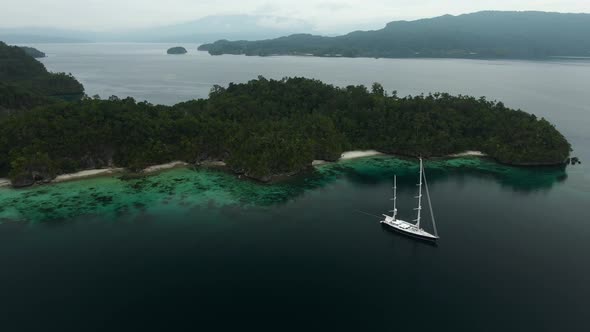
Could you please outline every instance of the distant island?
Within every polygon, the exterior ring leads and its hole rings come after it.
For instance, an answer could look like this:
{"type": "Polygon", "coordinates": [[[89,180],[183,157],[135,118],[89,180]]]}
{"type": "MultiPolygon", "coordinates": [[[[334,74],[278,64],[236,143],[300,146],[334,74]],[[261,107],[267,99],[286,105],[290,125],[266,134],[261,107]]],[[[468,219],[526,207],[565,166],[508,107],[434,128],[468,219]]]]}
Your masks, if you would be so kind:
{"type": "Polygon", "coordinates": [[[413,21],[396,21],[388,23],[383,29],[372,31],[357,31],[337,37],[326,37],[307,34],[297,34],[279,38],[255,41],[236,41],[220,40],[210,44],[200,45],[199,50],[208,52],[213,55],[228,54],[243,54],[251,56],[300,55],[334,57],[418,58],[543,58],[562,56],[573,56],[590,57],[590,39],[587,32],[590,31],[590,14],[570,14],[539,12],[515,12],[485,11],[457,16],[447,15],[430,19],[424,19],[413,21]]]}
{"type": "Polygon", "coordinates": [[[344,151],[373,149],[383,153],[410,156],[437,157],[472,150],[479,151],[503,163],[518,165],[546,165],[563,164],[571,150],[569,142],[546,120],[486,99],[440,93],[403,97],[388,93],[377,82],[369,88],[361,85],[342,88],[305,78],[287,78],[280,80],[269,80],[263,77],[240,84],[230,83],[228,87],[213,86],[208,99],[190,100],[170,107],[114,97],[104,100],[86,97],[70,101],[46,94],[54,89],[78,93],[84,89],[69,75],[48,73],[41,64],[18,48],[0,44],[0,108],[8,111],[0,113],[0,177],[9,177],[13,185],[19,187],[50,181],[60,174],[109,167],[120,167],[132,170],[142,170],[151,165],[180,161],[192,164],[207,162],[223,162],[231,171],[262,181],[269,181],[278,176],[294,174],[310,167],[314,160],[336,161],[344,151]]]}
{"type": "Polygon", "coordinates": [[[20,48],[25,51],[26,54],[34,58],[42,58],[46,57],[46,54],[32,47],[21,46],[18,48],[20,48]]]}
{"type": "Polygon", "coordinates": [[[167,50],[167,54],[178,55],[182,54],[186,54],[187,52],[187,50],[183,47],[177,46],[179,47],[173,47],[167,50]]]}

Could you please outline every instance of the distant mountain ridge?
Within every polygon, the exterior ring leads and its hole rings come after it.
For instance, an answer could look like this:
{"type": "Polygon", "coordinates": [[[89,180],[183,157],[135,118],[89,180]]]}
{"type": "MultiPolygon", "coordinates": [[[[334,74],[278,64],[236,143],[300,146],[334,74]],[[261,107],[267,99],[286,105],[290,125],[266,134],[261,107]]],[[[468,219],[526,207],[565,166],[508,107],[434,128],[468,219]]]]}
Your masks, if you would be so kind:
{"type": "Polygon", "coordinates": [[[540,12],[516,12],[485,11],[455,16],[449,15],[413,21],[396,21],[388,23],[383,29],[370,31],[355,31],[342,36],[328,37],[306,34],[299,34],[273,39],[253,41],[236,41],[220,40],[210,44],[204,44],[198,49],[208,51],[211,55],[228,54],[239,54],[265,56],[272,55],[303,55],[357,57],[377,57],[396,58],[419,57],[480,58],[539,58],[555,56],[590,56],[590,14],[571,14],[540,12]]]}
{"type": "Polygon", "coordinates": [[[0,28],[0,40],[11,43],[16,43],[103,42],[191,42],[195,43],[212,42],[219,39],[247,39],[252,40],[279,37],[286,34],[299,33],[317,33],[307,21],[282,17],[262,15],[221,15],[217,16],[208,16],[192,21],[164,26],[101,32],[43,28],[0,28]]]}

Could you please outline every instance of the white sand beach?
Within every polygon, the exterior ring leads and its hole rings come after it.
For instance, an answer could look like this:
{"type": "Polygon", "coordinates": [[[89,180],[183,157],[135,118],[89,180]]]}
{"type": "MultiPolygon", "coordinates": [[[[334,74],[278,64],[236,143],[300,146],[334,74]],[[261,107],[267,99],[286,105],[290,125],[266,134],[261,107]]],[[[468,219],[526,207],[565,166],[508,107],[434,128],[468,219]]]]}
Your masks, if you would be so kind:
{"type": "MultiPolygon", "coordinates": [[[[344,152],[341,156],[340,161],[345,160],[380,155],[385,155],[379,151],[373,150],[356,150],[354,151],[348,151],[344,152]]],[[[481,157],[488,156],[481,151],[469,150],[460,153],[447,155],[447,157],[463,157],[472,156],[481,157]]],[[[330,162],[323,160],[312,160],[312,166],[318,166],[330,163],[330,162]]]]}
{"type": "Polygon", "coordinates": [[[174,168],[179,167],[183,167],[188,165],[188,163],[181,161],[172,161],[174,162],[167,163],[165,164],[155,165],[148,167],[143,170],[143,173],[151,173],[160,171],[174,168]]]}
{"type": "Polygon", "coordinates": [[[121,172],[125,169],[121,168],[107,168],[105,169],[96,169],[86,170],[74,173],[67,174],[63,174],[56,177],[52,182],[56,183],[74,180],[92,177],[112,174],[121,172]]]}
{"type": "Polygon", "coordinates": [[[355,151],[348,151],[341,154],[340,160],[346,160],[350,159],[366,157],[378,155],[382,155],[382,153],[375,150],[367,150],[361,151],[363,150],[359,150],[355,151]]]}
{"type": "MultiPolygon", "coordinates": [[[[366,157],[379,155],[383,155],[384,154],[375,150],[356,150],[354,151],[346,151],[342,153],[340,159],[339,157],[339,161],[347,160],[352,159],[366,157]]],[[[332,162],[324,160],[313,160],[311,164],[313,166],[318,166],[332,163],[332,162]]]]}
{"type": "Polygon", "coordinates": [[[313,160],[311,165],[313,166],[317,166],[327,164],[330,162],[323,160],[313,160]]]}
{"type": "Polygon", "coordinates": [[[480,151],[468,150],[470,151],[465,151],[460,153],[454,154],[449,155],[449,157],[460,157],[473,156],[482,157],[486,156],[486,154],[480,151]]]}
{"type": "Polygon", "coordinates": [[[215,161],[208,160],[201,162],[199,165],[207,167],[225,167],[226,165],[227,164],[223,161],[215,161]]]}

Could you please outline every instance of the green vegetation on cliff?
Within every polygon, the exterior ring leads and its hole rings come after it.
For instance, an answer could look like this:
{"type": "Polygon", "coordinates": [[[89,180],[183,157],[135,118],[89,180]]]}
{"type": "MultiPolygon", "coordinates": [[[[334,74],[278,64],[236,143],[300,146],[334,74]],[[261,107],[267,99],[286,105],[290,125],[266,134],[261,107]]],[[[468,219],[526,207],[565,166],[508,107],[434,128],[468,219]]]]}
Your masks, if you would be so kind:
{"type": "Polygon", "coordinates": [[[206,51],[213,55],[226,54],[239,54],[265,56],[270,55],[303,55],[326,56],[398,58],[417,57],[470,58],[543,58],[553,56],[590,56],[590,39],[587,35],[590,30],[590,14],[571,14],[536,12],[503,12],[488,11],[456,16],[447,15],[430,19],[390,22],[383,29],[372,31],[356,31],[342,36],[328,37],[300,34],[273,39],[254,41],[233,41],[221,40],[211,44],[202,45],[199,49],[206,51]]]}
{"type": "Polygon", "coordinates": [[[69,74],[61,73],[51,73],[47,71],[43,64],[36,60],[20,47],[13,46],[9,46],[0,41],[0,112],[14,110],[26,109],[36,105],[41,105],[50,102],[54,102],[60,99],[71,100],[80,99],[84,93],[84,88],[78,81],[69,74]]]}
{"type": "Polygon", "coordinates": [[[441,94],[400,97],[394,94],[389,96],[377,82],[370,91],[364,86],[335,87],[316,80],[301,78],[288,78],[281,80],[270,80],[260,77],[247,83],[213,88],[208,99],[193,100],[170,107],[139,103],[131,98],[121,99],[113,97],[108,100],[86,99],[75,102],[62,102],[15,113],[0,119],[0,173],[9,174],[14,181],[27,184],[35,180],[44,180],[56,174],[110,165],[139,169],[148,165],[177,160],[193,162],[209,159],[222,159],[235,171],[260,179],[267,179],[273,175],[296,172],[308,167],[314,159],[336,160],[344,150],[363,149],[376,149],[383,152],[404,155],[441,156],[466,150],[479,150],[502,162],[514,164],[554,164],[563,162],[569,155],[570,146],[566,139],[547,121],[526,113],[509,109],[500,103],[470,97],[441,94]]]}

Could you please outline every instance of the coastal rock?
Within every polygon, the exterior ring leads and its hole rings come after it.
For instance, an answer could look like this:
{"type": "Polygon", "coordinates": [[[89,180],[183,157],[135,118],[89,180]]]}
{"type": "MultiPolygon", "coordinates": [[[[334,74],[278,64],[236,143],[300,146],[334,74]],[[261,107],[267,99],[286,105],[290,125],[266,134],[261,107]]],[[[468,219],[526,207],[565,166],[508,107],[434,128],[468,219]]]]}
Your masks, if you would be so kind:
{"type": "Polygon", "coordinates": [[[20,174],[17,176],[13,177],[11,181],[12,187],[17,188],[22,188],[31,186],[36,182],[30,173],[22,173],[24,174],[20,174]]]}
{"type": "Polygon", "coordinates": [[[99,156],[95,156],[87,155],[81,158],[80,163],[81,168],[86,169],[93,169],[109,167],[113,166],[113,151],[103,151],[99,156]]]}
{"type": "Polygon", "coordinates": [[[335,152],[331,153],[327,152],[326,153],[320,154],[318,159],[315,160],[319,160],[327,162],[337,162],[343,154],[335,152]]]}
{"type": "Polygon", "coordinates": [[[33,185],[37,183],[42,184],[50,183],[55,177],[55,175],[49,167],[42,165],[38,165],[37,167],[23,171],[21,173],[11,177],[11,183],[13,187],[18,188],[27,187],[33,185]]]}
{"type": "Polygon", "coordinates": [[[578,157],[571,157],[566,160],[566,164],[576,165],[577,164],[581,164],[581,162],[578,157]]]}
{"type": "Polygon", "coordinates": [[[34,181],[38,183],[49,183],[55,177],[48,172],[34,171],[30,173],[34,181]]]}
{"type": "Polygon", "coordinates": [[[175,55],[186,54],[187,52],[187,50],[183,47],[177,46],[179,47],[173,47],[167,50],[167,54],[175,55]]]}

